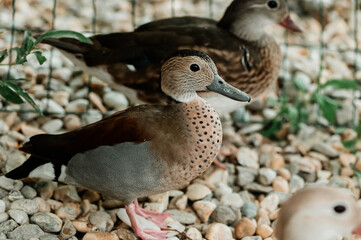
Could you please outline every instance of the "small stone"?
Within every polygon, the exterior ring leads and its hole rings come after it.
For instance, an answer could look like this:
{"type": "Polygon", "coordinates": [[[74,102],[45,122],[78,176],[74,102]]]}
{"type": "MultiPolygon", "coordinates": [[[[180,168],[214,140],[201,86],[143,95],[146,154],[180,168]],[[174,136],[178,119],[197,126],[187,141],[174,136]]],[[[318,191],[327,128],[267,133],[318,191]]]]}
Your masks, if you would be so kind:
{"type": "Polygon", "coordinates": [[[68,68],[63,67],[61,68],[57,68],[53,70],[52,75],[55,79],[64,80],[62,81],[66,82],[70,81],[72,74],[72,70],[68,68]]]}
{"type": "Polygon", "coordinates": [[[329,185],[336,186],[342,188],[346,188],[347,184],[347,181],[345,179],[338,177],[332,177],[329,182],[329,185]]]}
{"type": "Polygon", "coordinates": [[[352,177],[354,174],[354,172],[352,168],[350,167],[343,167],[341,170],[341,176],[352,177]]]}
{"type": "Polygon", "coordinates": [[[2,213],[6,211],[6,203],[2,200],[0,200],[0,213],[2,213]]]}
{"type": "Polygon", "coordinates": [[[227,240],[232,240],[233,238],[231,229],[227,226],[223,224],[219,223],[214,223],[210,224],[208,229],[206,235],[205,234],[206,239],[211,240],[220,240],[218,239],[227,240]]]}
{"type": "Polygon", "coordinates": [[[22,133],[27,137],[29,138],[35,135],[42,134],[46,132],[42,130],[31,126],[29,125],[23,124],[22,123],[20,127],[22,132],[22,133]]]}
{"type": "Polygon", "coordinates": [[[230,188],[227,184],[223,183],[219,183],[219,185],[218,183],[214,192],[215,196],[219,199],[223,196],[228,195],[232,193],[232,188],[230,188]]]}
{"type": "Polygon", "coordinates": [[[133,233],[129,230],[125,229],[118,229],[112,232],[118,235],[117,236],[119,237],[119,240],[137,240],[137,239],[133,233]]]}
{"type": "Polygon", "coordinates": [[[23,187],[23,183],[21,181],[17,180],[13,180],[4,176],[0,176],[0,187],[4,189],[9,191],[12,190],[19,190],[23,187]]]}
{"type": "Polygon", "coordinates": [[[203,240],[202,234],[199,231],[199,230],[193,227],[191,227],[187,230],[186,235],[186,236],[193,240],[203,240]]]}
{"type": "Polygon", "coordinates": [[[213,189],[214,189],[217,184],[222,183],[227,183],[228,177],[228,171],[226,171],[220,168],[216,168],[209,174],[205,174],[205,181],[206,185],[213,189]]]}
{"type": "Polygon", "coordinates": [[[84,99],[77,99],[75,100],[70,102],[66,107],[66,111],[69,112],[76,112],[74,113],[81,112],[86,112],[87,108],[89,103],[88,100],[84,99]]]}
{"type": "Polygon", "coordinates": [[[231,193],[231,194],[223,196],[220,201],[220,204],[224,206],[227,206],[232,207],[236,209],[240,209],[242,207],[243,203],[243,201],[239,194],[235,193],[231,193]]]}
{"type": "Polygon", "coordinates": [[[243,147],[239,149],[237,155],[237,160],[240,165],[246,167],[250,168],[257,169],[259,168],[258,157],[258,153],[255,151],[251,149],[246,147],[243,147]]]}
{"type": "Polygon", "coordinates": [[[268,165],[269,168],[276,170],[278,170],[284,167],[285,165],[285,161],[283,156],[279,154],[275,154],[271,156],[270,161],[268,165]]]}
{"type": "Polygon", "coordinates": [[[216,207],[216,204],[212,202],[208,201],[201,201],[203,200],[194,202],[192,206],[193,208],[196,212],[198,216],[203,223],[207,223],[211,214],[212,214],[216,207]]]}
{"type": "Polygon", "coordinates": [[[25,185],[21,190],[21,192],[25,198],[30,199],[32,199],[36,197],[37,193],[35,189],[27,185],[25,185]]]}
{"type": "Polygon", "coordinates": [[[57,133],[62,127],[64,122],[59,119],[54,119],[52,120],[51,120],[45,123],[42,127],[42,128],[45,132],[53,134],[53,133],[57,133]]]}
{"type": "Polygon", "coordinates": [[[234,212],[231,208],[224,206],[218,206],[213,212],[211,215],[211,218],[212,222],[216,222],[221,223],[227,225],[232,225],[235,220],[236,220],[236,216],[234,212]]]}
{"type": "Polygon", "coordinates": [[[76,219],[76,218],[81,212],[80,205],[76,203],[66,203],[55,211],[56,215],[62,219],[67,219],[72,220],[76,219]]]}
{"type": "Polygon", "coordinates": [[[82,125],[81,122],[80,118],[77,115],[73,114],[68,114],[70,115],[66,115],[64,119],[65,128],[70,131],[72,131],[81,128],[82,125]]]}
{"type": "MultiPolygon", "coordinates": [[[[136,217],[139,224],[143,229],[160,230],[160,228],[155,224],[149,220],[146,219],[138,215],[136,217]]],[[[129,218],[124,208],[120,208],[117,213],[116,213],[120,220],[124,223],[130,227],[131,225],[129,218]]],[[[175,210],[170,210],[170,212],[173,211],[175,210]]],[[[194,223],[195,219],[194,220],[192,223],[194,223]]]]}
{"type": "Polygon", "coordinates": [[[289,191],[289,186],[287,181],[281,177],[277,176],[272,185],[275,192],[279,192],[288,193],[289,191]]]}
{"type": "Polygon", "coordinates": [[[90,229],[88,226],[88,223],[84,221],[72,221],[72,223],[73,225],[76,230],[77,231],[83,233],[85,233],[91,230],[90,229]]]}
{"type": "Polygon", "coordinates": [[[273,194],[270,194],[262,200],[260,204],[261,208],[265,209],[270,212],[275,211],[277,208],[279,203],[279,199],[277,195],[273,194]]]}
{"type": "Polygon", "coordinates": [[[21,225],[22,225],[29,222],[29,218],[27,214],[25,214],[27,213],[21,210],[12,210],[14,209],[8,211],[8,212],[11,218],[16,222],[21,225]]]}
{"type": "Polygon", "coordinates": [[[257,224],[259,225],[263,224],[270,225],[271,223],[269,217],[269,211],[263,208],[259,208],[257,219],[257,224]]]}
{"type": "Polygon", "coordinates": [[[69,99],[70,95],[68,92],[64,91],[57,91],[57,93],[56,91],[52,97],[55,102],[61,106],[64,107],[69,103],[69,99]]]}
{"type": "Polygon", "coordinates": [[[51,113],[55,113],[58,115],[56,116],[61,116],[65,114],[65,111],[63,107],[53,100],[51,99],[46,99],[45,97],[42,101],[43,105],[46,106],[47,106],[47,108],[46,110],[51,113]]]}
{"type": "Polygon", "coordinates": [[[289,186],[291,194],[292,193],[294,193],[300,189],[303,188],[305,183],[304,182],[303,178],[297,175],[292,175],[291,179],[290,180],[289,186]]]}
{"type": "Polygon", "coordinates": [[[242,206],[241,210],[242,216],[243,214],[246,218],[251,219],[256,217],[258,212],[258,208],[256,204],[250,201],[248,202],[247,202],[242,206]]]}
{"type": "Polygon", "coordinates": [[[188,199],[189,198],[185,195],[178,197],[175,202],[175,206],[176,206],[178,210],[185,210],[187,206],[188,199]]]}
{"type": "Polygon", "coordinates": [[[14,169],[18,167],[23,164],[26,160],[26,157],[18,151],[13,151],[15,152],[10,153],[7,160],[5,168],[7,172],[9,172],[14,169]]]}
{"type": "Polygon", "coordinates": [[[52,197],[55,189],[57,185],[56,183],[49,180],[40,180],[35,183],[34,187],[38,192],[41,197],[45,199],[48,199],[52,197]]]}
{"type": "Polygon", "coordinates": [[[28,215],[32,215],[39,211],[39,203],[33,200],[27,199],[19,199],[21,200],[17,200],[11,203],[10,208],[10,209],[21,210],[25,211],[28,215]]]}
{"type": "Polygon", "coordinates": [[[280,176],[287,180],[288,181],[290,180],[291,176],[291,174],[289,170],[285,168],[282,168],[278,170],[278,172],[279,176],[280,176]]]}
{"type": "Polygon", "coordinates": [[[244,189],[252,192],[255,192],[268,193],[273,191],[273,188],[271,187],[265,186],[255,183],[251,183],[244,186],[244,189]]]}
{"type": "Polygon", "coordinates": [[[6,234],[12,231],[19,226],[18,225],[14,220],[13,220],[11,219],[1,223],[0,226],[0,233],[4,233],[6,234]]]}
{"type": "Polygon", "coordinates": [[[312,149],[329,157],[334,158],[338,157],[339,155],[339,153],[330,145],[326,143],[322,142],[318,143],[317,143],[312,146],[312,149]]]}
{"type": "Polygon", "coordinates": [[[86,199],[91,203],[92,203],[96,202],[100,200],[100,196],[99,193],[95,192],[96,191],[86,190],[84,194],[82,196],[83,201],[85,199],[86,199]]]}
{"type": "Polygon", "coordinates": [[[164,211],[164,207],[162,203],[156,203],[150,202],[152,203],[145,203],[144,205],[144,209],[150,210],[156,212],[160,213],[164,211]]]}
{"type": "Polygon", "coordinates": [[[169,197],[178,197],[183,195],[184,193],[182,191],[178,190],[171,190],[167,193],[169,193],[169,197]]]}
{"type": "Polygon", "coordinates": [[[242,240],[262,240],[262,237],[258,236],[249,236],[242,238],[242,240]]]}
{"type": "Polygon", "coordinates": [[[20,191],[16,190],[12,190],[9,192],[8,199],[11,201],[19,200],[20,199],[24,199],[24,197],[21,193],[20,191]]]}
{"type": "Polygon", "coordinates": [[[76,234],[76,230],[73,224],[73,223],[66,219],[64,222],[63,226],[60,233],[61,236],[66,239],[70,238],[76,234]]]}
{"type": "Polygon", "coordinates": [[[257,235],[261,236],[264,239],[271,236],[273,232],[273,230],[270,226],[263,224],[258,226],[256,231],[257,235]]]}
{"type": "Polygon", "coordinates": [[[16,229],[8,234],[8,235],[11,239],[22,240],[35,239],[45,234],[42,229],[38,226],[34,224],[27,224],[16,228],[16,229]]]}
{"type": "MultiPolygon", "coordinates": [[[[50,205],[47,201],[42,198],[38,197],[37,197],[33,199],[34,201],[38,202],[39,206],[39,212],[41,212],[46,213],[51,211],[51,209],[50,205]]],[[[53,201],[55,201],[54,199],[53,201]]]]}
{"type": "Polygon", "coordinates": [[[128,107],[129,105],[127,98],[121,93],[113,91],[112,91],[105,93],[103,97],[104,103],[108,106],[118,111],[122,110],[128,107]]]}
{"type": "Polygon", "coordinates": [[[192,201],[194,201],[199,200],[204,198],[208,195],[212,194],[211,190],[206,186],[202,184],[195,183],[195,184],[190,185],[187,187],[187,191],[186,194],[188,198],[192,201]]]}
{"type": "Polygon", "coordinates": [[[255,234],[256,230],[256,223],[251,220],[247,218],[242,218],[237,224],[235,228],[235,235],[237,239],[241,239],[248,236],[252,236],[255,234]]]}
{"type": "MultiPolygon", "coordinates": [[[[320,170],[318,171],[317,172],[317,178],[323,180],[327,180],[331,177],[332,173],[330,171],[320,170]]],[[[291,188],[291,185],[290,186],[291,188]]]]}
{"type": "Polygon", "coordinates": [[[191,224],[195,223],[196,219],[196,217],[192,214],[184,211],[180,211],[175,209],[171,209],[166,211],[172,214],[171,218],[183,224],[191,224]]]}
{"type": "Polygon", "coordinates": [[[350,167],[350,165],[354,165],[356,163],[356,159],[355,155],[347,153],[341,153],[339,157],[339,160],[342,166],[346,167],[350,167]]]}
{"type": "Polygon", "coordinates": [[[62,221],[59,217],[52,213],[36,213],[31,217],[31,221],[41,227],[41,229],[47,232],[59,232],[61,229],[62,225],[62,221]]]}
{"type": "Polygon", "coordinates": [[[258,172],[256,169],[241,167],[237,166],[238,176],[237,174],[236,182],[239,186],[243,187],[254,182],[255,179],[258,174],[258,172]]]}
{"type": "Polygon", "coordinates": [[[267,168],[263,168],[259,170],[259,174],[258,179],[259,183],[266,186],[270,185],[275,179],[277,174],[276,173],[274,170],[267,168]]]}
{"type": "Polygon", "coordinates": [[[81,199],[78,194],[75,186],[69,185],[65,185],[57,188],[54,193],[54,199],[59,200],[65,203],[70,202],[81,202],[81,199]]]}
{"type": "Polygon", "coordinates": [[[119,240],[118,236],[114,233],[102,232],[89,232],[84,235],[83,240],[119,240]]]}
{"type": "Polygon", "coordinates": [[[160,203],[162,204],[163,208],[161,211],[161,212],[166,209],[167,209],[169,201],[169,192],[165,192],[165,193],[158,194],[150,196],[148,196],[149,201],[153,203],[160,203]]]}
{"type": "Polygon", "coordinates": [[[89,218],[89,222],[94,225],[97,229],[98,230],[105,232],[109,232],[113,227],[114,226],[114,222],[112,221],[111,216],[107,213],[103,211],[99,211],[91,213],[90,212],[89,218]]]}
{"type": "Polygon", "coordinates": [[[173,219],[169,218],[164,222],[170,229],[173,229],[177,231],[168,231],[168,233],[167,233],[167,238],[169,238],[169,237],[174,237],[174,236],[178,235],[178,232],[184,232],[185,231],[185,226],[180,223],[178,221],[174,221],[173,219]],[[175,232],[178,231],[178,232],[175,232]]]}
{"type": "Polygon", "coordinates": [[[9,217],[8,213],[4,212],[2,213],[0,213],[0,223],[2,223],[9,219],[9,217]]]}
{"type": "Polygon", "coordinates": [[[99,95],[93,92],[90,92],[88,96],[91,102],[101,113],[105,114],[107,111],[107,109],[105,108],[99,95]]]}
{"type": "Polygon", "coordinates": [[[83,125],[87,125],[100,121],[103,117],[102,112],[101,114],[98,110],[92,109],[91,109],[86,112],[87,113],[82,114],[81,119],[83,125]]]}

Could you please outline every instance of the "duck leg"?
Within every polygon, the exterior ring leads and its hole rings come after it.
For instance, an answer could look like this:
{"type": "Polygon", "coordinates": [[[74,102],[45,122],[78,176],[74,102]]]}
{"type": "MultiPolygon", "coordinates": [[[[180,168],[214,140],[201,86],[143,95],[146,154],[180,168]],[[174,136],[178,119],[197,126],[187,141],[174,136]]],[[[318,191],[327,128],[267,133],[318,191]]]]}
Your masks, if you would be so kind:
{"type": "MultiPolygon", "coordinates": [[[[145,229],[143,230],[139,224],[136,218],[136,205],[138,205],[137,200],[136,200],[132,203],[128,205],[125,205],[125,209],[130,220],[132,228],[136,236],[143,240],[165,240],[166,238],[167,232],[149,229],[145,229]]],[[[140,208],[139,205],[138,208],[140,208]]]]}
{"type": "Polygon", "coordinates": [[[167,228],[167,227],[164,223],[165,219],[173,215],[170,213],[160,213],[149,210],[144,209],[140,207],[137,200],[134,200],[135,210],[136,214],[137,214],[151,221],[161,228],[167,228]]]}

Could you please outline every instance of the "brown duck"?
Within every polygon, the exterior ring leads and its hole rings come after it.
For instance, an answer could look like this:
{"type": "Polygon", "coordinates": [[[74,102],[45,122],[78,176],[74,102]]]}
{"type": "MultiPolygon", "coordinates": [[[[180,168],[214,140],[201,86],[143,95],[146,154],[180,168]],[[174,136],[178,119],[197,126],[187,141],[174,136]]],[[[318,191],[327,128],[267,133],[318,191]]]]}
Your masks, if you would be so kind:
{"type": "Polygon", "coordinates": [[[183,187],[196,177],[203,173],[212,162],[220,148],[222,139],[222,129],[220,120],[212,106],[197,95],[198,91],[213,91],[238,101],[250,101],[250,97],[246,94],[226,83],[218,74],[214,63],[206,54],[193,50],[181,50],[165,61],[161,68],[161,89],[170,98],[170,103],[165,105],[144,105],[133,107],[110,116],[101,121],[74,131],[59,135],[42,134],[32,137],[20,150],[31,154],[30,158],[21,166],[6,174],[7,177],[18,179],[26,177],[42,177],[44,171],[54,179],[67,183],[85,187],[123,201],[133,229],[136,235],[144,240],[165,239],[166,232],[141,229],[135,217],[136,213],[143,216],[150,216],[159,226],[164,227],[163,220],[170,214],[159,214],[141,209],[138,205],[136,199],[140,197],[147,196],[183,187]]]}
{"type": "MultiPolygon", "coordinates": [[[[96,35],[91,38],[93,45],[84,44],[72,39],[49,39],[44,42],[52,45],[62,50],[64,54],[83,70],[109,83],[115,88],[124,92],[135,103],[137,98],[146,103],[156,103],[165,102],[167,98],[161,91],[158,78],[162,59],[177,49],[188,48],[202,51],[209,55],[216,63],[220,73],[228,82],[236,87],[245,91],[253,97],[256,97],[265,90],[277,79],[282,61],[280,49],[274,38],[264,32],[263,28],[270,24],[278,24],[297,32],[302,31],[291,20],[285,0],[234,0],[226,11],[222,19],[218,22],[206,18],[190,17],[182,17],[159,20],[141,26],[133,32],[117,33],[102,35],[96,35]],[[124,91],[124,85],[128,91],[124,91]],[[129,87],[135,91],[129,91],[129,87]]],[[[232,111],[238,107],[235,101],[229,102],[224,102],[226,98],[214,93],[203,93],[202,95],[219,113],[232,111]]]]}

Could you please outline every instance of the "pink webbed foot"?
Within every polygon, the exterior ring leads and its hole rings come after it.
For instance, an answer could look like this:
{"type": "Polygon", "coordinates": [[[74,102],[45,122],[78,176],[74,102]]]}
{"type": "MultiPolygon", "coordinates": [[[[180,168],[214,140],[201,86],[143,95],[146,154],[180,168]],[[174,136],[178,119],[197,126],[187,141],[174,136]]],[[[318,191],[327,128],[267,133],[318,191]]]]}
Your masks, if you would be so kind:
{"type": "MultiPolygon", "coordinates": [[[[131,223],[132,228],[136,236],[143,240],[165,240],[166,238],[167,232],[165,232],[157,230],[149,229],[144,229],[144,231],[138,223],[136,217],[136,210],[137,206],[140,210],[141,209],[138,205],[137,199],[130,204],[125,206],[126,211],[131,223]]],[[[163,221],[162,224],[164,225],[163,221]]]]}
{"type": "Polygon", "coordinates": [[[167,235],[167,232],[155,230],[147,229],[143,229],[145,230],[140,229],[140,230],[135,231],[135,235],[141,239],[144,240],[165,240],[167,235]]]}
{"type": "Polygon", "coordinates": [[[151,221],[161,228],[167,228],[167,227],[164,223],[164,222],[168,217],[173,216],[171,215],[173,214],[164,212],[165,213],[160,213],[149,210],[144,209],[139,206],[137,200],[134,201],[135,207],[135,212],[139,215],[151,221]]]}

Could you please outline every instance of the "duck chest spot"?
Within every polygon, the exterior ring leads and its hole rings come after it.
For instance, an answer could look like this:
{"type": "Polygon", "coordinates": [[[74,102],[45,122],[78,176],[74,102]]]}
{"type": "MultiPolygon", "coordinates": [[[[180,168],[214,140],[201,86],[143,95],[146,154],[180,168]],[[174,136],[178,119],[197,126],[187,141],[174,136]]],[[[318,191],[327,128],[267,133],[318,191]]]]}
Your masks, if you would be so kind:
{"type": "Polygon", "coordinates": [[[213,108],[209,104],[205,104],[202,106],[193,106],[186,109],[187,123],[187,130],[189,133],[189,143],[188,141],[190,151],[183,153],[182,167],[178,171],[182,174],[183,180],[191,180],[204,172],[208,168],[215,158],[220,148],[222,139],[222,132],[221,121],[213,108]]]}

